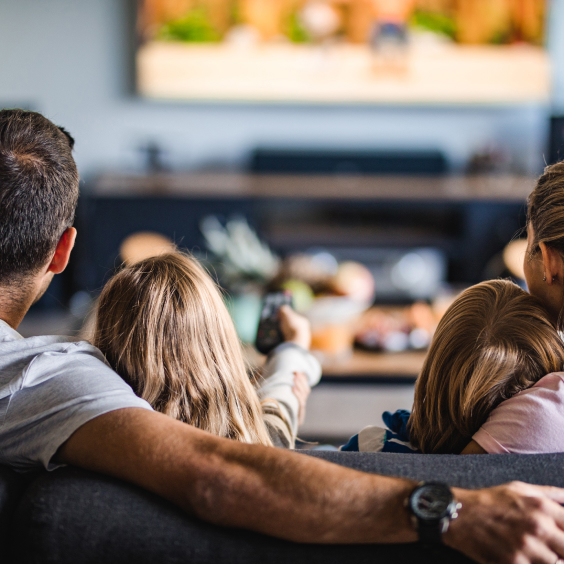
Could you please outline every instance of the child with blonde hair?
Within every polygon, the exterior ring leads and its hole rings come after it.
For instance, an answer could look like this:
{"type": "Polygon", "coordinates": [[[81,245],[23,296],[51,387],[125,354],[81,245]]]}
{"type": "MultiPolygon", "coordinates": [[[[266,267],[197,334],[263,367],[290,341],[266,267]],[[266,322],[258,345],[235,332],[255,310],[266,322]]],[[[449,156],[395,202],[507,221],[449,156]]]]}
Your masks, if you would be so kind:
{"type": "MultiPolygon", "coordinates": [[[[503,402],[528,391],[549,374],[564,371],[564,346],[553,321],[539,300],[508,280],[492,280],[469,288],[460,295],[446,312],[438,326],[415,387],[415,396],[412,412],[400,411],[393,414],[386,412],[383,417],[388,428],[368,427],[352,438],[341,450],[400,452],[419,452],[437,454],[460,454],[473,439],[479,444],[489,437],[488,417],[503,402]]],[[[536,448],[541,453],[549,446],[539,443],[536,448]]],[[[516,434],[518,429],[514,426],[506,432],[516,434]]],[[[494,433],[499,434],[499,424],[494,433]]]]}
{"type": "Polygon", "coordinates": [[[321,371],[318,361],[308,352],[311,336],[308,321],[288,308],[280,312],[281,325],[286,341],[269,355],[261,380],[249,376],[240,343],[234,326],[216,284],[195,259],[176,251],[143,260],[125,267],[109,280],[102,292],[97,305],[93,344],[101,350],[112,367],[133,389],[136,394],[147,401],[155,410],[219,436],[245,442],[294,448],[300,414],[304,410],[309,388],[319,381],[321,371]]]}

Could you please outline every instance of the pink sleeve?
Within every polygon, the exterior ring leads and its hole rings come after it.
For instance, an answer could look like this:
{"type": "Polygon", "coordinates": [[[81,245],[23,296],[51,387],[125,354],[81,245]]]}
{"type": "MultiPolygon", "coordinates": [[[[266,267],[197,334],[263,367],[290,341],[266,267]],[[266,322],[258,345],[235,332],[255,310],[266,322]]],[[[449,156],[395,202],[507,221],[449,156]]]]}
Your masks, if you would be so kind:
{"type": "Polygon", "coordinates": [[[495,426],[495,423],[491,421],[491,417],[478,431],[473,437],[473,440],[477,442],[488,454],[506,454],[510,452],[506,447],[495,439],[485,428],[487,425],[493,432],[495,436],[498,430],[495,426]]]}
{"type": "Polygon", "coordinates": [[[490,415],[488,419],[472,438],[487,452],[491,454],[511,453],[526,454],[564,452],[564,373],[554,373],[544,377],[532,387],[501,403],[490,415]]]}

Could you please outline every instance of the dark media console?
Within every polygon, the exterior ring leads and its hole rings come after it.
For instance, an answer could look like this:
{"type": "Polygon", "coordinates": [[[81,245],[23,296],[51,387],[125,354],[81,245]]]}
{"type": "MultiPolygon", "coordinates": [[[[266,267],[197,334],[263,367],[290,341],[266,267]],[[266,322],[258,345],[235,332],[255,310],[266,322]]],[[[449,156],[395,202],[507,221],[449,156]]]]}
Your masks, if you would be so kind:
{"type": "Polygon", "coordinates": [[[103,175],[85,192],[80,205],[79,224],[81,235],[74,262],[73,288],[97,291],[115,268],[121,242],[130,234],[140,231],[153,231],[166,235],[183,248],[206,252],[199,226],[201,219],[211,214],[222,217],[245,216],[275,251],[284,254],[314,247],[333,249],[345,260],[349,251],[367,257],[371,249],[376,251],[400,249],[433,248],[444,254],[447,265],[447,281],[454,283],[471,283],[502,274],[491,270],[491,260],[525,225],[525,199],[534,186],[534,179],[526,177],[500,176],[495,177],[312,175],[180,174],[161,174],[149,176],[103,175]]]}

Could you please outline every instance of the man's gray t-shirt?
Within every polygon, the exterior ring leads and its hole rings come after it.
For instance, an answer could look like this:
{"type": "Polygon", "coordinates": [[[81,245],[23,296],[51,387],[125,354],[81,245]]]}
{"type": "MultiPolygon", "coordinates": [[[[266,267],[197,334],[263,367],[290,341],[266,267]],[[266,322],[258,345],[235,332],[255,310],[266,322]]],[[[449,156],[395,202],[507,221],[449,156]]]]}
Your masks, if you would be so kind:
{"type": "Polygon", "coordinates": [[[44,336],[25,339],[0,319],[0,463],[22,471],[35,469],[41,466],[51,470],[58,466],[51,460],[59,448],[76,430],[89,421],[103,414],[120,409],[137,407],[151,410],[150,405],[135,395],[131,388],[109,367],[100,351],[86,342],[75,342],[66,337],[44,336]]]}

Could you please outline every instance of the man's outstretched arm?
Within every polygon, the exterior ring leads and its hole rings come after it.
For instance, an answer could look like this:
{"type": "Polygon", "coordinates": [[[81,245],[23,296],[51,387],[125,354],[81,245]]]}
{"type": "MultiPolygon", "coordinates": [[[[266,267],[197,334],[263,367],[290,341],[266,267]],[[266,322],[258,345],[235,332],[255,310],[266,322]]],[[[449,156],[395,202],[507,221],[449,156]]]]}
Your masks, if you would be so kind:
{"type": "MultiPolygon", "coordinates": [[[[123,409],[96,418],[77,430],[58,452],[57,461],[121,478],[156,493],[205,520],[216,524],[243,528],[297,542],[332,543],[388,543],[411,542],[417,539],[404,503],[415,482],[361,473],[297,453],[221,439],[160,414],[140,409],[123,409]]],[[[558,555],[564,556],[564,510],[557,504],[564,502],[564,491],[556,488],[543,488],[520,484],[473,492],[455,489],[455,495],[464,507],[443,540],[448,544],[481,562],[538,562],[554,564],[558,555]]]]}

